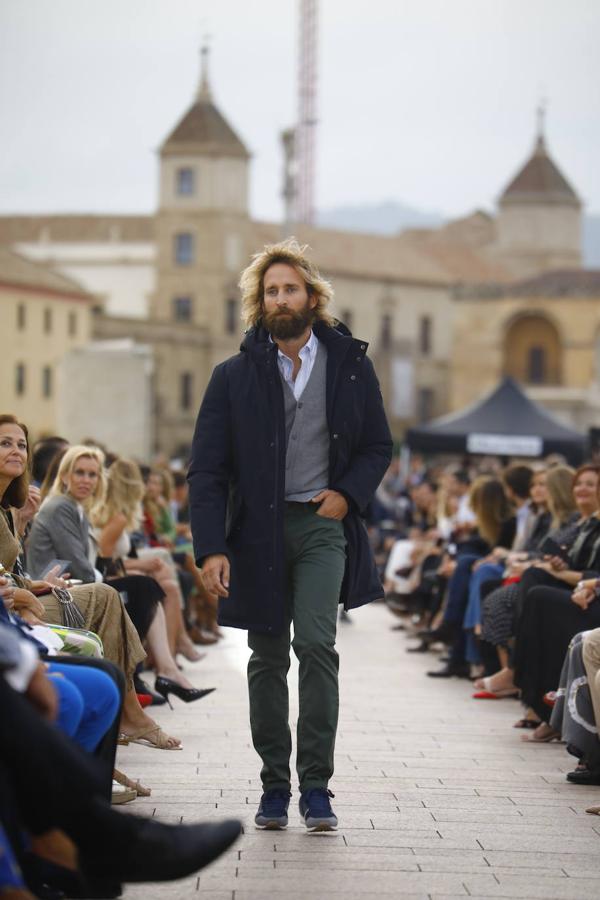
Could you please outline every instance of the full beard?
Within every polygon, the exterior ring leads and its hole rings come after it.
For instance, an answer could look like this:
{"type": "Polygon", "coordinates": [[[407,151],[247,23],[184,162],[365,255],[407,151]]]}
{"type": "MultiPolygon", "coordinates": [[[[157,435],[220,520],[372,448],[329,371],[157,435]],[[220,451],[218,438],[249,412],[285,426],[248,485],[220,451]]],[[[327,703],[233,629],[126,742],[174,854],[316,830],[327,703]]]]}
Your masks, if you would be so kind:
{"type": "Polygon", "coordinates": [[[270,313],[265,313],[263,317],[263,324],[275,340],[290,340],[300,337],[313,323],[315,318],[314,312],[309,306],[307,300],[307,305],[303,310],[297,311],[287,310],[284,312],[279,311],[270,313]]]}

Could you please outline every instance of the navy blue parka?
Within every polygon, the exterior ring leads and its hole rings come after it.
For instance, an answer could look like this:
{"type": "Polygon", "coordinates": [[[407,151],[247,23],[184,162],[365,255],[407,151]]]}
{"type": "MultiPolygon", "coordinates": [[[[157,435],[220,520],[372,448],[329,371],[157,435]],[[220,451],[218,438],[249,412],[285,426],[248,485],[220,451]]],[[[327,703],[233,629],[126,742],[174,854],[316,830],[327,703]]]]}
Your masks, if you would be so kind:
{"type": "MultiPolygon", "coordinates": [[[[224,625],[277,634],[284,628],[284,558],[283,533],[285,458],[285,424],[283,392],[277,359],[277,345],[270,341],[267,331],[260,325],[247,332],[239,354],[216,366],[206,390],[196,424],[189,471],[190,509],[195,558],[199,567],[209,554],[226,554],[231,564],[229,597],[219,601],[219,623],[224,625]]],[[[326,410],[330,436],[329,488],[344,495],[350,507],[344,522],[348,559],[340,599],[346,609],[358,607],[384,595],[362,517],[391,460],[392,441],[375,372],[366,354],[367,343],[354,339],[342,324],[332,327],[318,320],[312,330],[327,349],[326,410]]]]}

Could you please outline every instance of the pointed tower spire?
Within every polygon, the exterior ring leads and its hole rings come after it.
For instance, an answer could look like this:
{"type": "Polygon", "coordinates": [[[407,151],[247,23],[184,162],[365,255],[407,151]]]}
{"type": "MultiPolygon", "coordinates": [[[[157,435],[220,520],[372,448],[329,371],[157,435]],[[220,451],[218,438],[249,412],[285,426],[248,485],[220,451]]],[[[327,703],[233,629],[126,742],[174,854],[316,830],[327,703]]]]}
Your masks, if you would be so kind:
{"type": "Polygon", "coordinates": [[[547,101],[542,96],[536,110],[537,126],[537,134],[534,154],[539,155],[546,155],[545,134],[545,122],[547,110],[547,101]]]}
{"type": "Polygon", "coordinates": [[[198,101],[211,101],[211,93],[209,79],[209,58],[210,54],[209,39],[206,35],[200,50],[201,68],[200,80],[197,95],[198,101]]]}

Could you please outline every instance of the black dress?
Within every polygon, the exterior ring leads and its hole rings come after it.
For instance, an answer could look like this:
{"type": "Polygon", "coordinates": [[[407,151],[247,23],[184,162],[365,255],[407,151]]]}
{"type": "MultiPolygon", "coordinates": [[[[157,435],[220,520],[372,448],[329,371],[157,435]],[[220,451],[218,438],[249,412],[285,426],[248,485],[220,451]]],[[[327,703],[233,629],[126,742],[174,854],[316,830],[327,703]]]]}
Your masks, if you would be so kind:
{"type": "MultiPolygon", "coordinates": [[[[565,655],[572,638],[581,631],[600,627],[600,601],[594,600],[585,611],[571,601],[573,589],[542,569],[531,568],[525,572],[519,587],[520,618],[518,622],[514,655],[515,683],[520,688],[523,702],[534,710],[542,721],[549,721],[551,709],[542,702],[544,694],[557,688],[565,655]]],[[[583,525],[569,555],[571,570],[582,572],[584,578],[600,578],[600,519],[594,516],[583,525]]]]}

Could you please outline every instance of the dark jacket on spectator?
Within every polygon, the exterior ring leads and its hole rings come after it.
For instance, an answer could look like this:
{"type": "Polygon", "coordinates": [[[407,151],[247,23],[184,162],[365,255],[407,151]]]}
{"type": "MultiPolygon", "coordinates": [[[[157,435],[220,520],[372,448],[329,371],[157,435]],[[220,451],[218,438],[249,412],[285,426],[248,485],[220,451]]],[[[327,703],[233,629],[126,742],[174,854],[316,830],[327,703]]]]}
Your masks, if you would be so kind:
{"type": "MultiPolygon", "coordinates": [[[[215,368],[198,416],[189,471],[191,521],[196,562],[200,565],[209,554],[227,554],[231,564],[229,597],[220,602],[219,622],[225,625],[275,633],[282,631],[284,620],[284,562],[283,529],[286,439],[283,394],[277,359],[277,345],[269,341],[265,328],[250,329],[238,354],[215,368]]],[[[312,330],[327,348],[326,409],[330,435],[329,488],[342,493],[350,505],[344,524],[347,547],[346,573],[340,599],[347,609],[353,608],[383,596],[362,516],[391,460],[392,442],[373,365],[365,354],[367,344],[352,338],[343,325],[332,328],[318,321],[312,330]]]]}

